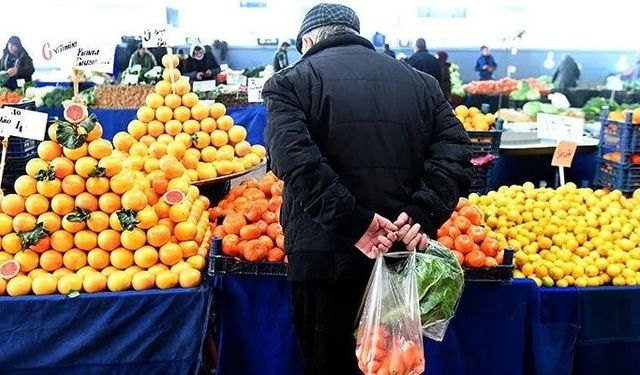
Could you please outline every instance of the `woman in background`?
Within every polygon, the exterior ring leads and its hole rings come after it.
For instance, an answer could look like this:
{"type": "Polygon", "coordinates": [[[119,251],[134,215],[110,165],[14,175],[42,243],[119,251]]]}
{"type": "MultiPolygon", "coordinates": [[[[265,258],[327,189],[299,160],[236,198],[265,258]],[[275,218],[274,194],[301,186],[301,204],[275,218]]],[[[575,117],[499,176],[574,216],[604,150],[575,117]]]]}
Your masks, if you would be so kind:
{"type": "Polygon", "coordinates": [[[448,60],[448,53],[442,51],[437,52],[438,59],[441,64],[441,79],[440,84],[442,91],[444,95],[447,100],[450,98],[452,85],[451,84],[450,68],[451,64],[448,60]]]}
{"type": "Polygon", "coordinates": [[[2,57],[0,61],[0,71],[6,71],[8,78],[5,86],[14,91],[18,86],[18,80],[21,79],[29,83],[35,70],[34,68],[32,59],[24,48],[19,37],[15,36],[11,36],[8,41],[3,51],[2,57]]]}

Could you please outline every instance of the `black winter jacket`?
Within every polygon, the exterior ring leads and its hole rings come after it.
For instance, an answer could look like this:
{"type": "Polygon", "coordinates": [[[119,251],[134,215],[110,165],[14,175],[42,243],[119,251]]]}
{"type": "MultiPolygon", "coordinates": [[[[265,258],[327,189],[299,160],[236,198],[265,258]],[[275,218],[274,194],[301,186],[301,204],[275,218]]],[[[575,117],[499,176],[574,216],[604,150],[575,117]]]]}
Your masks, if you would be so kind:
{"type": "Polygon", "coordinates": [[[406,60],[413,68],[428,74],[432,76],[440,83],[442,79],[441,62],[434,56],[426,50],[419,50],[406,60]]]}
{"type": "Polygon", "coordinates": [[[285,183],[281,219],[285,234],[285,247],[289,261],[289,279],[294,280],[329,280],[368,277],[372,262],[353,246],[371,224],[374,213],[378,213],[394,221],[403,210],[421,225],[424,232],[434,235],[436,230],[451,214],[461,194],[469,188],[471,172],[469,139],[443,95],[436,80],[382,54],[377,53],[369,41],[351,34],[319,42],[296,64],[277,73],[265,85],[262,93],[269,113],[265,135],[273,170],[285,183]]]}

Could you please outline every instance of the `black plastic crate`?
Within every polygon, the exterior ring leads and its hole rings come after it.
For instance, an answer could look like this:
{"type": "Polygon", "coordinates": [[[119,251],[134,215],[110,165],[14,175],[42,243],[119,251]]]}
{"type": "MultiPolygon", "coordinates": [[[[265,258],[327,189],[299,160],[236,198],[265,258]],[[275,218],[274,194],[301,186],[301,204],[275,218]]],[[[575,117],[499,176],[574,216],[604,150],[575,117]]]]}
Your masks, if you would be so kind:
{"type": "Polygon", "coordinates": [[[508,248],[504,250],[503,263],[504,264],[492,267],[472,268],[463,267],[464,275],[465,280],[472,281],[504,282],[509,282],[512,280],[514,267],[513,262],[513,249],[508,248]]]}
{"type": "Polygon", "coordinates": [[[39,141],[28,139],[16,137],[9,137],[9,143],[7,151],[7,157],[14,157],[19,158],[28,156],[32,155],[37,152],[37,148],[39,144],[39,141]]]}
{"type": "Polygon", "coordinates": [[[287,276],[287,264],[283,263],[263,262],[250,262],[226,256],[216,255],[211,257],[208,272],[210,276],[229,274],[263,276],[287,276]]]}
{"type": "Polygon", "coordinates": [[[31,154],[19,157],[11,156],[7,155],[5,162],[4,171],[2,181],[2,188],[9,191],[13,192],[14,190],[13,186],[16,179],[22,175],[27,174],[25,170],[27,162],[31,159],[36,156],[36,152],[34,149],[31,154]]]}
{"type": "Polygon", "coordinates": [[[22,109],[35,111],[36,107],[35,100],[24,100],[20,102],[13,104],[6,104],[3,106],[8,107],[17,108],[22,109]]]}
{"type": "Polygon", "coordinates": [[[471,141],[472,151],[473,157],[482,156],[487,154],[498,155],[500,150],[501,136],[502,132],[497,130],[482,132],[484,131],[467,131],[471,141]]]}
{"type": "Polygon", "coordinates": [[[491,184],[493,171],[495,160],[488,164],[480,166],[474,166],[474,173],[469,191],[473,193],[486,194],[491,188],[491,184]]]}
{"type": "Polygon", "coordinates": [[[598,156],[597,161],[596,179],[595,181],[597,185],[611,189],[618,190],[629,193],[634,191],[640,187],[640,165],[629,164],[625,163],[619,163],[599,157],[598,156]]]}

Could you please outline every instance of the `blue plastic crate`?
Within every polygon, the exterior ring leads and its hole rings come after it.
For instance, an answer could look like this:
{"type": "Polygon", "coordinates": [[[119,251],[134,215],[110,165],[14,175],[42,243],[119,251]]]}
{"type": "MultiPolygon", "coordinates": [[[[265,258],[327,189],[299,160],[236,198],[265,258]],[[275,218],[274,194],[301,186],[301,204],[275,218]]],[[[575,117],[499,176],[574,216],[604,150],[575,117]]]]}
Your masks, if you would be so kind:
{"type": "Polygon", "coordinates": [[[601,152],[610,152],[617,151],[624,155],[628,156],[628,154],[640,152],[640,125],[634,125],[630,123],[623,123],[607,120],[603,120],[600,132],[600,146],[601,152]]]}
{"type": "Polygon", "coordinates": [[[19,158],[31,155],[36,152],[40,141],[16,137],[9,137],[9,145],[7,151],[7,156],[15,157],[19,158]]]}
{"type": "Polygon", "coordinates": [[[491,184],[494,161],[486,165],[480,166],[474,166],[474,173],[469,191],[473,193],[486,194],[491,188],[491,184]]]}
{"type": "Polygon", "coordinates": [[[501,139],[502,132],[497,130],[482,132],[484,131],[467,131],[471,141],[472,151],[473,157],[482,156],[488,154],[497,155],[499,154],[501,139]]]}
{"type": "Polygon", "coordinates": [[[596,171],[596,184],[600,186],[625,192],[632,192],[639,188],[640,188],[640,165],[629,164],[625,163],[619,163],[598,157],[598,168],[596,171]]]}

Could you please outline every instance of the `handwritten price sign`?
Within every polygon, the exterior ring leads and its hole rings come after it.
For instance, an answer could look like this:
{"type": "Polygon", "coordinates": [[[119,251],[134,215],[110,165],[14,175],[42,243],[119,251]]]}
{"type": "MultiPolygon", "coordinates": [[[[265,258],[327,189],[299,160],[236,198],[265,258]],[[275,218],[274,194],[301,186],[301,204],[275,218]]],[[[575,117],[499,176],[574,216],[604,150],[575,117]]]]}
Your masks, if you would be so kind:
{"type": "Polygon", "coordinates": [[[0,137],[13,136],[43,141],[44,139],[48,115],[45,113],[9,107],[0,108],[0,137]]]}
{"type": "Polygon", "coordinates": [[[551,164],[556,167],[565,167],[570,168],[577,148],[577,143],[570,141],[560,141],[557,146],[555,150],[551,164]]]}
{"type": "Polygon", "coordinates": [[[168,33],[166,28],[150,28],[144,30],[142,34],[142,43],[143,47],[147,48],[162,47],[167,47],[168,43],[168,33]]]}
{"type": "Polygon", "coordinates": [[[261,78],[248,78],[248,102],[251,103],[263,102],[262,93],[263,87],[267,79],[261,78]]]}

